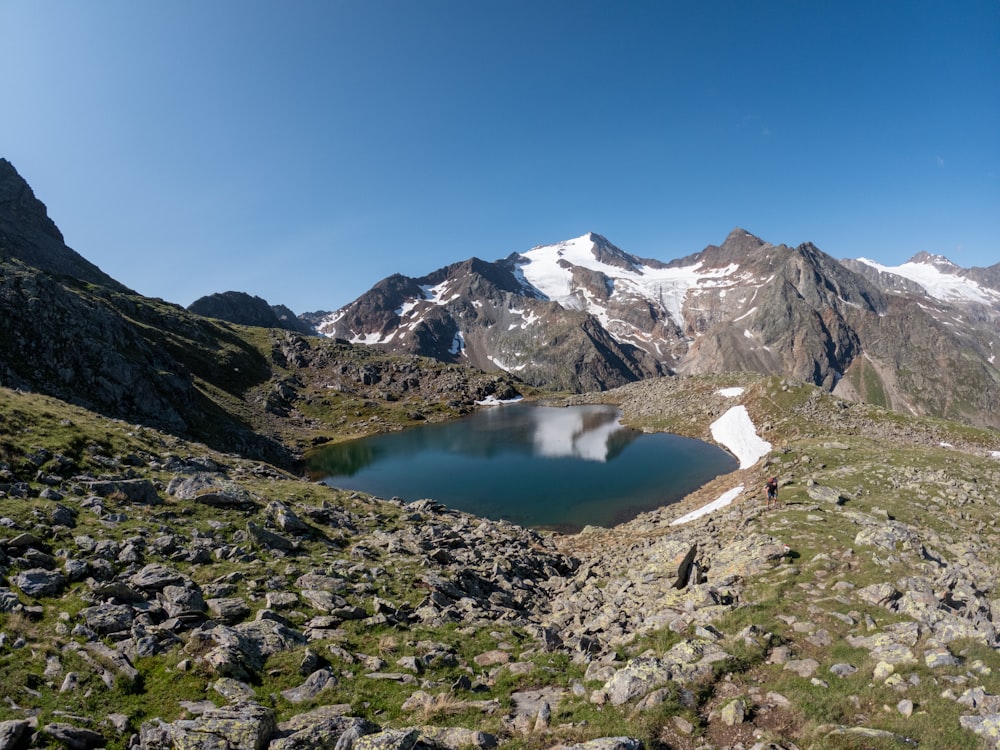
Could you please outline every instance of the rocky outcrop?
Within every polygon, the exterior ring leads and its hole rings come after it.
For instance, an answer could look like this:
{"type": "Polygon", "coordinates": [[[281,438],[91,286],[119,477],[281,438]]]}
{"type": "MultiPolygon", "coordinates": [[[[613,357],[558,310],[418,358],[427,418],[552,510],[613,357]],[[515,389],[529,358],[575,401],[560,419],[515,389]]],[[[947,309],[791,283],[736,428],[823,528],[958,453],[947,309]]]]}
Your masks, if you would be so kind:
{"type": "Polygon", "coordinates": [[[31,188],[7,159],[0,158],[0,261],[16,260],[26,265],[52,275],[83,281],[123,292],[127,289],[66,245],[62,233],[48,215],[46,205],[36,198],[31,188]]]}
{"type": "Polygon", "coordinates": [[[273,306],[263,299],[243,292],[229,291],[201,297],[187,307],[189,311],[202,316],[224,320],[236,324],[256,327],[285,329],[308,335],[316,333],[312,327],[298,318],[291,310],[281,305],[273,306]]]}

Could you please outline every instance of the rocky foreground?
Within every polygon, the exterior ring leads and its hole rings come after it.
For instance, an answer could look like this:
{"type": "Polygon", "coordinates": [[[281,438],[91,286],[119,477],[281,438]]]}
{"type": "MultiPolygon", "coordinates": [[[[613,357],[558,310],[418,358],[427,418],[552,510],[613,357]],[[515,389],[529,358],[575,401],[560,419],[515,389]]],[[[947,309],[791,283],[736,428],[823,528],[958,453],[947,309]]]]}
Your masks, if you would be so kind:
{"type": "Polygon", "coordinates": [[[450,511],[429,499],[407,504],[346,493],[126,423],[104,420],[51,399],[4,391],[0,425],[0,559],[6,583],[0,590],[0,748],[71,747],[319,749],[507,747],[672,748],[1000,747],[1000,685],[997,503],[1000,498],[996,435],[942,422],[918,421],[838,400],[800,383],[737,377],[650,381],[607,394],[635,425],[706,437],[708,424],[733,403],[715,392],[721,385],[744,385],[743,402],[774,451],[763,463],[716,480],[684,501],[616,526],[563,537],[450,511]],[[742,484],[745,489],[730,506],[687,523],[674,524],[684,513],[742,484]],[[781,479],[780,507],[765,509],[760,488],[771,473],[781,479]]]}

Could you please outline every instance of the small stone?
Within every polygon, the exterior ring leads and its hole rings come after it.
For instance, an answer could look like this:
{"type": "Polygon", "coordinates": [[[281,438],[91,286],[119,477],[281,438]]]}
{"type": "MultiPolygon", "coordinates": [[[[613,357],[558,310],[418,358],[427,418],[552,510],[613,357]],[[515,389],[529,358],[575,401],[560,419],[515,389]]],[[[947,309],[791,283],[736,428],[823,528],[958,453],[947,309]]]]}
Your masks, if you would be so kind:
{"type": "Polygon", "coordinates": [[[691,735],[694,730],[694,725],[689,721],[680,715],[676,715],[671,718],[678,732],[685,735],[691,735]]]}
{"type": "Polygon", "coordinates": [[[884,662],[879,662],[875,667],[873,673],[873,678],[877,681],[885,682],[895,671],[894,665],[884,662]]]}
{"type": "Polygon", "coordinates": [[[912,714],[914,709],[914,705],[912,701],[908,699],[902,699],[897,705],[897,711],[903,716],[909,718],[912,714]]]}
{"type": "Polygon", "coordinates": [[[851,675],[858,671],[857,668],[852,665],[844,663],[839,663],[831,666],[829,671],[839,677],[843,678],[851,675]]]}
{"type": "Polygon", "coordinates": [[[819,667],[819,663],[814,659],[809,658],[801,660],[790,660],[785,664],[784,669],[795,673],[804,678],[811,677],[819,667]]]}
{"type": "Polygon", "coordinates": [[[720,718],[723,723],[728,726],[733,726],[743,723],[746,717],[747,707],[745,700],[741,698],[732,701],[722,708],[720,712],[720,718]]]}

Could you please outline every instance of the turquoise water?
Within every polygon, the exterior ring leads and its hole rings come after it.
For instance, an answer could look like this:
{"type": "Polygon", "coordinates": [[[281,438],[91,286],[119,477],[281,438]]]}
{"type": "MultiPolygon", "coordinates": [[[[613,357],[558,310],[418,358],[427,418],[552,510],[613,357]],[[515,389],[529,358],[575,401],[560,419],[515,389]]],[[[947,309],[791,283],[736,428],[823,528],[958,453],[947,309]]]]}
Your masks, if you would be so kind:
{"type": "Polygon", "coordinates": [[[727,452],[704,442],[669,434],[647,434],[621,427],[617,409],[608,406],[548,407],[521,403],[489,408],[457,421],[423,426],[334,445],[315,453],[310,463],[310,473],[331,486],[410,501],[429,497],[447,506],[487,518],[505,519],[523,526],[575,531],[586,525],[612,526],[650,509],[674,502],[718,475],[737,469],[737,461],[727,452]]]}

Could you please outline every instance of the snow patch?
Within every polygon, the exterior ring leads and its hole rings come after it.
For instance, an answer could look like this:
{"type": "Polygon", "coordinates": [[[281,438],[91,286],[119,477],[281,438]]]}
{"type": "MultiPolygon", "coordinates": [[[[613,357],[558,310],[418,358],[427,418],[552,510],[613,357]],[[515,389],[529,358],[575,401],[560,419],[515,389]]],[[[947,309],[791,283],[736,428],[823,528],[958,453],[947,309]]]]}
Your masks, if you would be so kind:
{"type": "Polygon", "coordinates": [[[991,451],[989,455],[992,458],[1000,460],[1000,451],[991,451]]]}
{"type": "Polygon", "coordinates": [[[523,396],[518,396],[512,399],[499,399],[494,395],[491,394],[482,400],[478,400],[474,402],[476,405],[487,406],[496,406],[506,404],[515,403],[523,400],[523,396]]]}
{"type": "Polygon", "coordinates": [[[745,490],[743,484],[738,486],[726,492],[715,500],[671,522],[671,525],[678,525],[686,523],[706,515],[729,505],[745,490]]]}
{"type": "Polygon", "coordinates": [[[1000,300],[1000,294],[984,288],[972,280],[955,274],[947,273],[933,265],[921,262],[909,262],[893,267],[885,266],[867,258],[861,258],[857,260],[881,272],[899,276],[914,282],[923,287],[929,296],[942,301],[965,301],[986,304],[1000,300]]]}
{"type": "Polygon", "coordinates": [[[734,398],[742,395],[746,390],[742,387],[732,387],[730,388],[724,388],[716,391],[715,394],[728,398],[734,398]]]}
{"type": "Polygon", "coordinates": [[[701,263],[684,267],[657,268],[641,265],[628,269],[601,263],[594,255],[594,242],[589,234],[554,245],[536,247],[522,254],[516,272],[526,286],[544,298],[557,302],[567,309],[584,309],[594,314],[604,306],[591,299],[580,299],[579,290],[573,289],[571,265],[602,273],[613,282],[610,291],[613,298],[621,298],[632,294],[663,305],[675,322],[682,322],[681,307],[688,292],[699,287],[721,287],[732,283],[729,277],[739,269],[736,263],[721,269],[700,270],[701,263]]]}
{"type": "Polygon", "coordinates": [[[771,451],[773,445],[760,438],[745,406],[740,405],[731,408],[709,426],[714,440],[728,449],[740,462],[740,469],[749,468],[771,451]]]}

